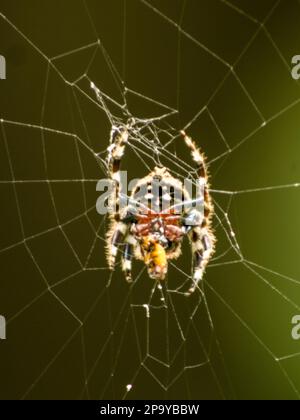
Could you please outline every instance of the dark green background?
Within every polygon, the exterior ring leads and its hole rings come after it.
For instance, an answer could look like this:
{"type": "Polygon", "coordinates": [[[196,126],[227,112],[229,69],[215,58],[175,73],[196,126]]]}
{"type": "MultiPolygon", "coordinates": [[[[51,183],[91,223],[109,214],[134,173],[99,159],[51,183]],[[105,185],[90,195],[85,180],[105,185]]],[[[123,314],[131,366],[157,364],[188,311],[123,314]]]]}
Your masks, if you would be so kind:
{"type": "MultiPolygon", "coordinates": [[[[300,353],[300,343],[291,339],[291,318],[300,313],[299,217],[300,201],[298,188],[261,190],[262,188],[292,184],[300,181],[299,146],[300,86],[291,76],[291,58],[300,52],[300,3],[295,0],[232,0],[226,4],[220,0],[149,0],[161,15],[137,0],[86,0],[89,14],[82,0],[0,0],[0,53],[7,59],[7,80],[0,83],[0,164],[1,205],[0,210],[0,313],[8,318],[7,340],[0,342],[0,398],[50,399],[55,398],[121,398],[134,377],[134,386],[128,398],[233,399],[254,398],[287,399],[300,397],[300,356],[286,357],[300,353]],[[109,63],[113,64],[127,87],[180,111],[167,122],[180,131],[207,103],[216,125],[205,110],[189,128],[189,133],[200,143],[210,162],[227,150],[219,131],[224,135],[233,152],[210,166],[212,190],[243,191],[254,188],[261,191],[234,195],[214,193],[221,225],[214,220],[218,241],[217,254],[205,277],[205,296],[192,321],[190,317],[200,301],[197,294],[189,300],[177,294],[170,294],[167,302],[169,311],[151,309],[150,326],[146,325],[145,310],[133,306],[148,303],[152,283],[144,272],[130,290],[118,269],[107,288],[109,277],[104,258],[104,220],[96,212],[96,181],[106,175],[93,154],[103,152],[108,145],[110,125],[106,114],[83,93],[95,99],[85,78],[77,83],[81,91],[69,84],[85,74],[106,94],[119,102],[120,94],[109,63]],[[245,261],[231,264],[239,258],[225,235],[231,232],[223,214],[227,210],[245,261]],[[54,60],[49,59],[96,42],[99,37],[101,44],[54,60]],[[174,312],[183,326],[186,342],[181,343],[174,312]],[[177,354],[170,368],[148,357],[150,353],[166,364],[177,354]],[[209,356],[209,363],[197,368],[184,369],[205,362],[209,356]],[[224,63],[234,66],[235,74],[224,63]],[[260,113],[267,123],[264,128],[260,113]],[[272,270],[267,271],[247,262],[272,270]]],[[[136,116],[150,117],[161,114],[162,109],[132,95],[129,107],[136,116]]],[[[130,178],[147,175],[146,167],[132,150],[126,154],[124,168],[130,168],[130,178]]],[[[185,281],[186,277],[171,267],[168,283],[170,289],[185,281]]],[[[168,150],[190,163],[188,153],[178,140],[168,150]]],[[[191,258],[188,246],[177,266],[190,274],[191,258]]],[[[141,271],[141,263],[135,263],[136,277],[141,271]]]]}

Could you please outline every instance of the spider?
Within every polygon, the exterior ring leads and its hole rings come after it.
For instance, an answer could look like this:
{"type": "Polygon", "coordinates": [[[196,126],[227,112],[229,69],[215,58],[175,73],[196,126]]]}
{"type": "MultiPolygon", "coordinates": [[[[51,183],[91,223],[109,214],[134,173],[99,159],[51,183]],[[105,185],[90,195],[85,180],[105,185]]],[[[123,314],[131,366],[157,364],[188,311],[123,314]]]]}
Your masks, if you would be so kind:
{"type": "Polygon", "coordinates": [[[193,159],[197,166],[197,175],[202,186],[202,196],[196,198],[204,203],[204,215],[194,208],[192,208],[179,214],[174,211],[177,203],[175,197],[181,197],[179,201],[188,202],[191,198],[180,180],[172,176],[165,167],[157,167],[147,176],[138,182],[132,192],[128,205],[121,211],[120,206],[121,193],[120,176],[120,169],[121,163],[129,137],[129,124],[121,127],[113,127],[111,135],[111,142],[107,159],[109,174],[114,186],[112,199],[115,200],[115,212],[110,214],[110,228],[107,235],[107,257],[109,268],[114,271],[119,248],[122,247],[122,269],[128,282],[132,283],[132,259],[142,260],[147,267],[149,277],[157,281],[162,281],[166,278],[168,271],[168,261],[177,259],[181,254],[181,248],[184,237],[188,237],[191,243],[194,262],[192,283],[186,295],[191,295],[202,281],[205,270],[214,252],[215,246],[215,237],[211,227],[214,210],[209,192],[208,176],[204,156],[197,147],[194,141],[182,130],[181,134],[191,152],[193,159]],[[167,211],[162,209],[163,201],[172,198],[175,205],[167,211]],[[154,199],[154,183],[159,182],[159,192],[154,199]],[[144,205],[139,205],[141,194],[144,195],[144,205]]]}

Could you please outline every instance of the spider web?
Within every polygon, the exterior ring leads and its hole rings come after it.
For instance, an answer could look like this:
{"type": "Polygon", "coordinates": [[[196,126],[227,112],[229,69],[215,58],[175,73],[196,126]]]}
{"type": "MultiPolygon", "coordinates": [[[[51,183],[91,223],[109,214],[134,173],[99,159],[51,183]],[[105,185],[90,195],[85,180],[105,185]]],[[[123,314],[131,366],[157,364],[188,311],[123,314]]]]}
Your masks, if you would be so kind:
{"type": "Polygon", "coordinates": [[[183,399],[300,398],[299,344],[291,339],[291,318],[300,311],[297,220],[300,173],[297,160],[298,122],[300,106],[299,84],[291,78],[290,58],[296,53],[300,11],[300,3],[268,0],[257,2],[216,0],[202,1],[183,0],[171,1],[121,0],[104,4],[91,0],[39,5],[32,0],[16,9],[4,0],[0,12],[2,38],[9,40],[5,56],[10,64],[6,81],[1,84],[5,106],[1,106],[1,191],[3,195],[1,249],[1,311],[7,318],[7,340],[0,348],[5,381],[1,394],[5,398],[101,398],[134,399],[179,398],[183,399]],[[214,226],[218,241],[217,252],[206,273],[203,288],[187,300],[183,289],[190,283],[192,270],[189,246],[185,245],[182,258],[171,265],[167,283],[158,285],[151,281],[140,262],[134,264],[134,285],[127,285],[119,268],[113,273],[108,272],[104,254],[106,219],[96,213],[96,183],[107,176],[106,151],[112,126],[125,123],[130,116],[137,122],[131,133],[123,168],[142,178],[157,164],[165,165],[176,177],[195,179],[195,169],[178,133],[183,128],[200,144],[208,157],[215,210],[214,226]]]}

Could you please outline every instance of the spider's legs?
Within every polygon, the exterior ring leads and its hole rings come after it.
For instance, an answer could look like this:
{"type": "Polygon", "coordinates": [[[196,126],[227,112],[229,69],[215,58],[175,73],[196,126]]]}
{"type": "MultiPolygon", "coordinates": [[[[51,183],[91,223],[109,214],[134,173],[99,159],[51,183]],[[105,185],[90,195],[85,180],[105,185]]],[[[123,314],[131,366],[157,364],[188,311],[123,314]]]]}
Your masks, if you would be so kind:
{"type": "Polygon", "coordinates": [[[122,269],[125,275],[126,281],[129,283],[133,282],[132,281],[132,263],[134,251],[134,246],[132,242],[133,238],[129,235],[126,240],[126,241],[124,249],[124,254],[122,260],[122,269]]]}
{"type": "MultiPolygon", "coordinates": [[[[202,226],[203,228],[207,227],[210,231],[211,220],[211,216],[214,210],[211,198],[209,192],[209,188],[207,170],[205,161],[205,157],[197,147],[194,141],[189,137],[188,137],[184,131],[181,131],[187,146],[190,148],[192,155],[193,159],[197,165],[197,171],[199,186],[200,186],[199,193],[201,195],[196,198],[199,199],[199,203],[204,202],[203,215],[204,216],[202,226]]],[[[210,233],[211,237],[214,234],[210,233]]],[[[213,237],[213,242],[215,241],[213,237]]]]}
{"type": "Polygon", "coordinates": [[[121,185],[120,172],[121,160],[124,154],[126,144],[128,140],[128,133],[126,127],[121,128],[113,127],[111,134],[110,146],[108,149],[109,154],[107,160],[108,164],[109,176],[114,183],[114,187],[112,192],[113,212],[110,216],[111,227],[110,228],[107,239],[107,259],[109,267],[112,271],[114,269],[119,246],[124,242],[128,229],[128,223],[121,221],[120,210],[120,195],[121,185]]]}
{"type": "Polygon", "coordinates": [[[113,199],[115,200],[115,215],[114,217],[116,221],[120,221],[120,196],[121,184],[120,174],[121,160],[124,155],[126,143],[128,142],[128,132],[126,128],[127,127],[121,128],[113,127],[111,134],[111,144],[107,151],[109,152],[108,159],[108,165],[109,173],[110,177],[114,183],[113,199]]]}
{"type": "Polygon", "coordinates": [[[181,133],[185,141],[186,145],[190,148],[192,155],[193,160],[194,160],[197,165],[198,177],[201,180],[199,181],[203,180],[204,185],[205,184],[207,179],[207,174],[205,162],[205,158],[204,156],[198,148],[193,140],[183,131],[181,133]]]}
{"type": "Polygon", "coordinates": [[[194,227],[185,226],[190,235],[192,243],[192,247],[194,258],[194,265],[193,284],[187,295],[192,294],[196,289],[199,283],[203,278],[205,269],[211,258],[214,252],[215,237],[211,229],[211,217],[213,213],[213,206],[209,192],[207,171],[204,156],[197,147],[194,141],[183,132],[182,132],[186,145],[190,148],[193,159],[197,165],[197,171],[200,188],[200,192],[201,196],[196,198],[200,201],[203,197],[204,207],[202,215],[193,209],[185,220],[186,223],[191,225],[194,221],[194,227]]]}
{"type": "Polygon", "coordinates": [[[199,283],[202,281],[206,266],[209,262],[214,251],[214,238],[213,234],[206,229],[202,229],[199,227],[195,227],[191,232],[191,237],[193,253],[194,262],[194,266],[193,283],[186,295],[192,294],[196,289],[199,283]]]}
{"type": "Polygon", "coordinates": [[[114,270],[115,265],[119,247],[124,241],[128,228],[127,224],[122,222],[116,223],[117,222],[113,223],[110,230],[108,234],[107,247],[107,259],[110,270],[114,270]]]}

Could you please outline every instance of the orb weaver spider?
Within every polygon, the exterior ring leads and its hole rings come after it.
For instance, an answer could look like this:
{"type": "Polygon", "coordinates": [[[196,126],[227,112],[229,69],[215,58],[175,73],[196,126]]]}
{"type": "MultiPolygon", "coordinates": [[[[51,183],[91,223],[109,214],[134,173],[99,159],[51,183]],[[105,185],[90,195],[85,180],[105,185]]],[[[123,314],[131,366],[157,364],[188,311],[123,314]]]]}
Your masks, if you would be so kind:
{"type": "Polygon", "coordinates": [[[107,236],[107,258],[110,269],[114,270],[119,247],[123,248],[122,269],[128,282],[132,282],[132,262],[134,258],[143,261],[147,268],[149,277],[157,281],[163,281],[168,273],[168,261],[177,259],[181,254],[182,239],[187,236],[191,242],[194,261],[194,269],[192,283],[186,295],[191,295],[202,281],[205,270],[214,252],[216,239],[211,227],[214,210],[209,190],[208,177],[204,154],[200,152],[195,143],[184,131],[180,133],[191,152],[194,161],[197,167],[197,174],[199,182],[203,186],[201,196],[196,198],[204,203],[204,215],[194,208],[179,215],[171,211],[161,211],[159,206],[154,209],[152,204],[141,208],[134,205],[140,192],[146,191],[145,202],[153,201],[153,183],[159,181],[162,185],[161,192],[157,200],[161,204],[166,199],[170,199],[170,189],[178,193],[184,203],[192,199],[179,179],[175,178],[165,167],[157,167],[137,184],[130,197],[130,204],[121,212],[120,207],[120,169],[121,163],[129,137],[130,125],[126,125],[118,127],[113,127],[107,161],[108,165],[109,175],[114,184],[113,198],[115,202],[115,212],[109,216],[111,224],[107,236]]]}

